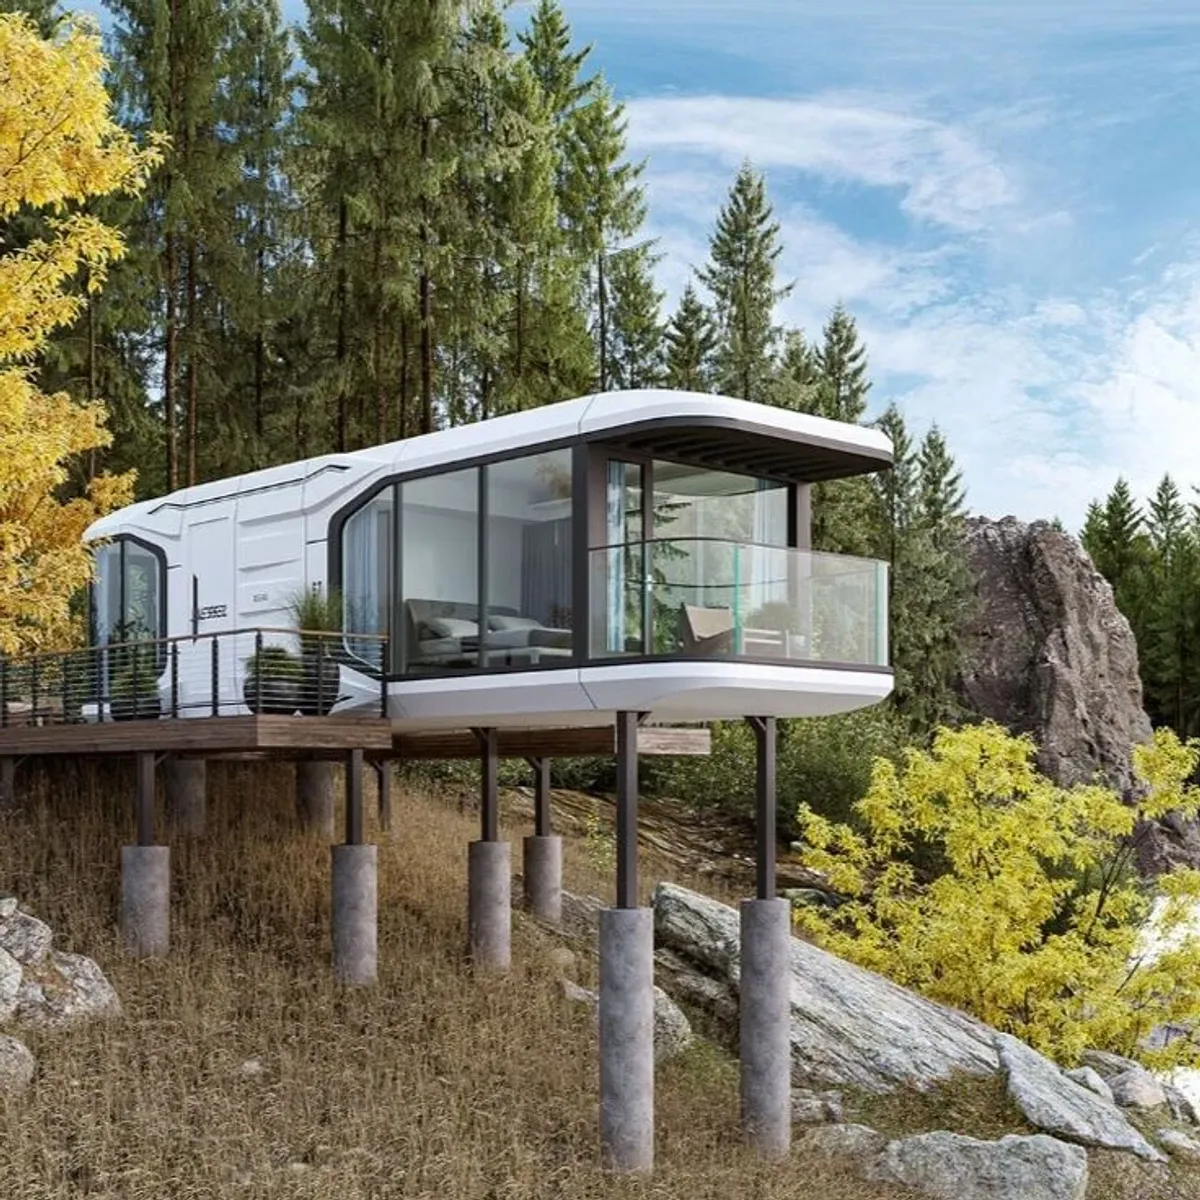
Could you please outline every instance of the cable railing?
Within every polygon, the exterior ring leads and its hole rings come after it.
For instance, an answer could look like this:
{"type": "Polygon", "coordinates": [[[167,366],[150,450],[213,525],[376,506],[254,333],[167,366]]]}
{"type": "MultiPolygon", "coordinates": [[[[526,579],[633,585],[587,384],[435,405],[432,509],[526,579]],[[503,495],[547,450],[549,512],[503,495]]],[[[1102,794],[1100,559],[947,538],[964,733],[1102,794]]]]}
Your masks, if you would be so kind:
{"type": "Polygon", "coordinates": [[[253,628],[156,639],[112,641],[106,644],[0,660],[0,727],[253,714],[324,717],[336,708],[387,716],[387,637],[354,633],[352,651],[344,633],[280,628],[253,628]]]}

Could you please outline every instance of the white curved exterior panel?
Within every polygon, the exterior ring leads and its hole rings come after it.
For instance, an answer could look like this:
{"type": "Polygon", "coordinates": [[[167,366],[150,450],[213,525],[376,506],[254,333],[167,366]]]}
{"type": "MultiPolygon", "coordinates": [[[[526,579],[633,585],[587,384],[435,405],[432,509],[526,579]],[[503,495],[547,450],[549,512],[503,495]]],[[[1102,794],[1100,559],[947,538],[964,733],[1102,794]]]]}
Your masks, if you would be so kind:
{"type": "Polygon", "coordinates": [[[876,704],[892,693],[893,678],[890,672],[730,662],[647,662],[522,673],[417,679],[396,686],[389,709],[402,729],[462,728],[472,724],[501,727],[608,725],[618,711],[650,712],[652,721],[703,721],[759,714],[792,717],[826,716],[876,704]]]}

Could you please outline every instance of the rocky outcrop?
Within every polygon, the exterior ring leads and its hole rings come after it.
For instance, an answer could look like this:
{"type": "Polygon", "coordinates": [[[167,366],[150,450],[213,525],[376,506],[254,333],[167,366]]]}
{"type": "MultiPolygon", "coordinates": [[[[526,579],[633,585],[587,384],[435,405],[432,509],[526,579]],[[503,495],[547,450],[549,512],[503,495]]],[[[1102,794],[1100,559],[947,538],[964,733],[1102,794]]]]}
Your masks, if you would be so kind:
{"type": "Polygon", "coordinates": [[[999,520],[972,518],[967,522],[966,549],[976,584],[976,609],[966,632],[966,656],[959,685],[960,698],[968,711],[1034,738],[1039,747],[1038,768],[1064,787],[1100,778],[1125,792],[1132,786],[1130,754],[1133,745],[1149,738],[1152,728],[1144,711],[1136,642],[1129,623],[1117,608],[1111,588],[1078,542],[1041,521],[1028,525],[1009,517],[999,520]]]}
{"type": "MultiPolygon", "coordinates": [[[[932,1002],[799,939],[792,938],[791,1039],[793,1078],[800,1086],[818,1088],[849,1087],[881,1095],[901,1088],[927,1090],[959,1073],[984,1078],[999,1070],[992,1029],[964,1014],[932,1002]]],[[[736,1012],[740,935],[739,917],[733,908],[674,884],[659,884],[653,898],[657,942],[708,982],[686,981],[687,1000],[706,1004],[718,1017],[736,1012]]],[[[677,965],[675,979],[686,973],[677,965]]]]}
{"type": "Polygon", "coordinates": [[[20,909],[14,897],[1,897],[0,902],[0,1021],[42,1028],[64,1028],[78,1021],[118,1015],[121,1008],[116,993],[96,962],[84,956],[54,950],[52,930],[44,922],[20,909]]]}
{"type": "Polygon", "coordinates": [[[922,1195],[941,1200],[1083,1200],[1087,1189],[1088,1171],[1086,1151],[1044,1135],[1004,1137],[996,1141],[985,1141],[945,1132],[934,1132],[892,1141],[867,1171],[867,1178],[906,1186],[922,1195]]]}
{"type": "Polygon", "coordinates": [[[996,1033],[996,1046],[1007,1081],[1008,1094],[1032,1126],[1081,1145],[1130,1152],[1150,1162],[1163,1161],[1164,1156],[1153,1148],[1115,1105],[1067,1076],[1045,1057],[1014,1037],[996,1033]]]}

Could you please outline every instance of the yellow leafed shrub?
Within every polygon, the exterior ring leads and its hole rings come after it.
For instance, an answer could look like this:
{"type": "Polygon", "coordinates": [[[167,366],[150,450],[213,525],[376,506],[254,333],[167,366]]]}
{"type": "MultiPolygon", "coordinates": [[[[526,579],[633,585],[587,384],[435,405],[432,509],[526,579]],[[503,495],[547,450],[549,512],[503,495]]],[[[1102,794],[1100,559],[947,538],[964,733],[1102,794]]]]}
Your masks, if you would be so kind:
{"type": "Polygon", "coordinates": [[[40,210],[46,217],[46,234],[19,249],[0,246],[0,654],[46,644],[67,635],[69,597],[89,578],[89,559],[79,539],[91,521],[130,499],[132,478],[103,476],[92,481],[84,496],[64,501],[61,494],[71,457],[109,443],[102,406],[76,404],[67,395],[44,395],[33,382],[36,360],[52,331],[75,320],[84,301],[76,282],[83,278],[93,292],[102,286],[107,268],[124,250],[119,235],[81,207],[90,198],[140,189],[160,154],[157,142],[143,150],[112,120],[110,100],[103,83],[104,61],[97,32],[87,21],[67,22],[58,36],[44,40],[22,14],[0,14],[0,222],[40,210]]]}
{"type": "Polygon", "coordinates": [[[929,751],[908,750],[901,765],[879,759],[868,792],[855,807],[854,826],[831,823],[808,810],[800,814],[805,865],[823,872],[847,901],[834,909],[797,906],[795,922],[827,949],[1024,1039],[1061,1062],[1072,1062],[1085,1047],[1110,1049],[1158,1066],[1200,1061],[1200,1047],[1186,1037],[1153,1051],[1142,1040],[1157,1025],[1185,1026],[1200,1015],[1200,943],[1186,925],[1200,898],[1200,872],[1183,869],[1148,886],[1132,870],[1140,820],[1176,810],[1193,817],[1200,806],[1200,792],[1185,783],[1200,756],[1197,746],[1160,729],[1149,744],[1135,748],[1134,763],[1144,794],[1136,808],[1102,786],[1059,787],[1035,770],[1035,744],[990,723],[939,732],[929,751]],[[1158,898],[1157,934],[1166,947],[1157,955],[1144,954],[1143,923],[1158,898]]]}

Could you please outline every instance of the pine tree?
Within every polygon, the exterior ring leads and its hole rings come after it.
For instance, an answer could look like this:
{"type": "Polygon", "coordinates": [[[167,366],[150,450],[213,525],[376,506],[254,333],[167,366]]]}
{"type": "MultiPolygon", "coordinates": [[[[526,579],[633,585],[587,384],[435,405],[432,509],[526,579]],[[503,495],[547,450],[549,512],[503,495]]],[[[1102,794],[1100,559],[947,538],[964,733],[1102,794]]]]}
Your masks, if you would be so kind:
{"type": "Polygon", "coordinates": [[[791,289],[776,286],[776,263],[782,248],[763,176],[747,163],[739,170],[727,200],[720,213],[710,243],[710,261],[698,275],[712,295],[720,333],[717,389],[750,401],[762,402],[768,395],[778,334],[774,321],[775,306],[791,289]]]}
{"type": "Polygon", "coordinates": [[[870,385],[867,375],[866,352],[859,340],[855,319],[838,303],[824,327],[822,344],[816,355],[815,365],[820,378],[818,410],[820,414],[834,420],[857,423],[864,418],[867,406],[866,398],[870,385]]]}
{"type": "Polygon", "coordinates": [[[793,329],[785,331],[782,353],[779,357],[771,383],[769,402],[775,406],[805,413],[817,413],[820,402],[820,375],[815,355],[801,331],[793,329]]]}
{"type": "Polygon", "coordinates": [[[592,301],[595,314],[595,331],[598,389],[605,392],[610,386],[608,366],[612,358],[610,308],[612,287],[608,277],[609,261],[638,231],[646,217],[645,193],[639,181],[644,165],[626,162],[626,126],[622,106],[616,103],[607,85],[597,81],[586,102],[576,112],[570,141],[568,183],[561,202],[563,210],[573,225],[573,241],[581,258],[590,264],[592,301]]]}
{"type": "Polygon", "coordinates": [[[610,363],[605,375],[612,386],[630,389],[658,386],[662,381],[664,369],[664,330],[661,317],[663,294],[655,285],[652,271],[657,261],[646,246],[636,246],[615,255],[612,260],[610,280],[612,299],[610,349],[610,363]]]}
{"type": "Polygon", "coordinates": [[[671,388],[700,392],[712,391],[715,372],[715,355],[719,339],[715,323],[708,309],[703,305],[690,279],[684,289],[679,305],[664,333],[666,345],[665,382],[671,388]]]}
{"type": "Polygon", "coordinates": [[[965,508],[965,495],[961,473],[957,468],[942,434],[935,423],[921,443],[919,456],[920,474],[920,499],[923,518],[931,528],[945,528],[962,519],[965,508]]]}
{"type": "Polygon", "coordinates": [[[1164,475],[1148,507],[1147,532],[1154,555],[1149,569],[1139,642],[1139,659],[1148,707],[1156,723],[1167,724],[1183,737],[1194,734],[1200,672],[1196,665],[1198,644],[1196,597],[1200,588],[1200,557],[1195,530],[1176,485],[1169,475],[1164,475]]]}
{"type": "MultiPolygon", "coordinates": [[[[241,170],[228,200],[237,219],[228,246],[227,318],[222,351],[232,401],[222,414],[222,422],[234,444],[244,449],[236,465],[245,470],[275,461],[268,438],[276,420],[284,419],[286,381],[278,372],[276,328],[283,325],[295,297],[283,287],[281,275],[295,250],[288,236],[295,217],[285,163],[292,104],[291,52],[287,31],[283,27],[278,0],[235,0],[222,116],[241,170]]],[[[228,458],[220,466],[228,469],[228,458]]]]}

